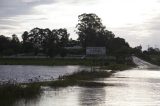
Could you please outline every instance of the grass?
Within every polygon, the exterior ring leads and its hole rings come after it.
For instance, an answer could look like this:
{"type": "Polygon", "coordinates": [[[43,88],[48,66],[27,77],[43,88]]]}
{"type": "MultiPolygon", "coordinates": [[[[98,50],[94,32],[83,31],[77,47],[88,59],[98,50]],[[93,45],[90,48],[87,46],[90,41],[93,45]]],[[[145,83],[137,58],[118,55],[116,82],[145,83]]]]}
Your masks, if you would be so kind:
{"type": "Polygon", "coordinates": [[[74,74],[61,76],[56,80],[47,82],[41,82],[29,84],[24,84],[8,85],[0,86],[0,99],[1,103],[0,104],[3,106],[10,106],[16,102],[17,101],[23,99],[27,99],[37,98],[41,93],[41,86],[50,86],[54,88],[60,87],[75,86],[95,87],[102,87],[107,85],[104,83],[102,83],[94,82],[95,79],[100,78],[106,78],[112,75],[112,72],[114,72],[117,70],[124,70],[130,68],[134,66],[134,64],[117,64],[113,61],[111,60],[107,60],[103,61],[99,59],[63,59],[39,58],[33,59],[35,58],[0,58],[0,64],[7,65],[52,65],[50,66],[57,65],[77,65],[96,66],[104,66],[100,69],[101,71],[85,71],[85,70],[73,73],[74,74]],[[111,72],[103,71],[102,71],[104,69],[115,70],[111,72]]]}
{"type": "Polygon", "coordinates": [[[100,78],[104,78],[108,77],[112,74],[111,72],[103,71],[78,71],[80,72],[76,72],[70,75],[60,76],[58,80],[50,82],[49,85],[49,86],[56,87],[61,87],[72,86],[76,85],[77,86],[96,86],[94,87],[99,86],[105,86],[105,84],[101,83],[97,83],[92,81],[95,79],[100,78]]]}
{"type": "Polygon", "coordinates": [[[0,98],[1,102],[0,104],[3,106],[10,106],[15,103],[15,102],[23,99],[25,100],[29,100],[33,99],[38,98],[41,93],[41,86],[49,86],[55,88],[59,87],[76,86],[80,86],[95,87],[99,87],[106,86],[106,84],[102,83],[93,82],[94,79],[99,78],[104,78],[108,77],[113,73],[110,73],[106,71],[78,71],[80,72],[76,72],[70,75],[68,75],[60,76],[58,80],[46,82],[41,82],[29,84],[22,84],[10,85],[6,85],[0,86],[0,98]]]}
{"type": "Polygon", "coordinates": [[[45,58],[0,58],[0,64],[3,65],[45,65],[49,66],[60,65],[85,65],[87,66],[94,65],[94,66],[98,65],[102,66],[100,65],[108,65],[110,61],[111,62],[114,60],[107,60],[103,61],[100,59],[61,59],[45,58]]]}
{"type": "Polygon", "coordinates": [[[160,54],[156,54],[158,55],[143,55],[137,56],[140,58],[153,64],[158,65],[160,66],[160,54]]]}
{"type": "Polygon", "coordinates": [[[112,63],[114,64],[110,64],[106,66],[101,67],[101,69],[106,69],[115,71],[119,71],[126,70],[132,68],[136,66],[134,63],[128,64],[118,64],[112,63]]]}
{"type": "MultiPolygon", "coordinates": [[[[109,72],[100,70],[98,71],[87,71],[83,70],[83,71],[74,72],[73,74],[69,75],[59,76],[59,78],[57,80],[45,82],[41,82],[28,84],[24,84],[8,85],[0,86],[0,98],[1,102],[0,104],[4,106],[10,106],[16,102],[17,101],[22,99],[29,100],[33,99],[38,98],[41,93],[41,86],[49,86],[55,88],[61,87],[74,86],[92,87],[101,87],[106,86],[108,85],[104,83],[94,82],[95,79],[100,78],[106,78],[111,76],[114,71],[109,72]]],[[[110,65],[106,67],[103,68],[108,69],[112,69],[116,70],[129,68],[129,66],[123,65],[125,66],[121,65],[113,64],[115,65],[110,65]]]]}
{"type": "Polygon", "coordinates": [[[160,66],[160,55],[151,55],[149,56],[151,60],[149,61],[152,63],[160,66]]]}
{"type": "Polygon", "coordinates": [[[0,101],[1,99],[0,105],[5,106],[11,106],[15,102],[21,99],[29,99],[27,100],[38,97],[40,94],[41,89],[40,91],[40,85],[36,84],[30,84],[28,85],[6,85],[0,86],[0,101]]]}

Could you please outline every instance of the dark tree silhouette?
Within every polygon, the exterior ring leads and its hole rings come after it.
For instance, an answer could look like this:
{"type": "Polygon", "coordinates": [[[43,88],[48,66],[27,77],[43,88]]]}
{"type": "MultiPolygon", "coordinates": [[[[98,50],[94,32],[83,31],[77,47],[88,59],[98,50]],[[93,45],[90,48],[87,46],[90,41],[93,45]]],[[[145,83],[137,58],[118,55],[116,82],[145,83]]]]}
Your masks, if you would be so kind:
{"type": "Polygon", "coordinates": [[[10,55],[14,52],[9,48],[11,48],[10,45],[11,39],[8,37],[3,36],[5,35],[0,35],[0,55],[10,55]]]}
{"type": "Polygon", "coordinates": [[[95,14],[89,14],[83,13],[85,14],[82,14],[78,16],[79,22],[76,27],[77,27],[78,30],[77,33],[79,35],[78,39],[81,43],[83,47],[90,46],[106,46],[108,40],[112,38],[114,38],[114,34],[110,31],[106,30],[104,25],[102,23],[100,18],[95,14]]]}
{"type": "Polygon", "coordinates": [[[43,31],[44,30],[39,28],[36,28],[32,29],[29,33],[28,40],[32,45],[33,43],[34,52],[36,56],[40,51],[43,51],[43,43],[45,38],[44,34],[45,35],[43,31]]]}
{"type": "Polygon", "coordinates": [[[67,45],[69,41],[69,35],[66,29],[58,29],[57,31],[58,41],[58,45],[60,54],[62,57],[66,56],[67,52],[65,48],[67,45]]]}
{"type": "MultiPolygon", "coordinates": [[[[18,35],[13,34],[11,38],[0,35],[0,55],[15,55],[19,53],[23,53],[25,55],[32,54],[37,55],[41,53],[41,54],[46,55],[50,57],[53,57],[57,55],[64,56],[68,53],[72,54],[79,55],[85,54],[85,49],[87,46],[94,47],[106,47],[108,55],[112,55],[117,57],[117,59],[121,58],[123,59],[127,56],[131,55],[131,53],[139,52],[136,48],[131,50],[130,46],[129,45],[124,39],[120,38],[115,38],[115,34],[110,31],[108,31],[102,23],[101,19],[95,14],[93,13],[87,14],[85,13],[78,16],[78,23],[76,27],[77,29],[78,39],[76,40],[69,39],[69,34],[65,28],[55,29],[51,30],[48,28],[44,29],[40,28],[34,28],[28,32],[26,30],[22,35],[22,42],[20,42],[17,36],[18,35]],[[68,49],[64,48],[68,46],[71,47],[77,46],[81,46],[83,47],[78,50],[79,49],[74,49],[66,51],[68,49]]],[[[151,48],[148,52],[147,50],[146,53],[156,53],[154,52],[156,51],[151,48]]],[[[141,53],[142,55],[142,50],[141,53]]]]}
{"type": "Polygon", "coordinates": [[[18,54],[21,50],[21,45],[18,37],[16,36],[18,35],[13,34],[12,36],[11,43],[11,47],[13,50],[13,54],[18,54]]]}
{"type": "Polygon", "coordinates": [[[117,37],[118,38],[115,38],[109,41],[108,46],[109,54],[112,55],[116,56],[117,61],[120,62],[124,62],[125,57],[127,57],[131,55],[131,49],[129,45],[125,40],[125,39],[117,37]]]}
{"type": "Polygon", "coordinates": [[[22,46],[23,50],[22,48],[24,54],[25,53],[30,53],[34,52],[33,49],[34,51],[33,47],[33,43],[31,42],[30,42],[29,38],[29,34],[26,30],[22,35],[22,46]]]}
{"type": "Polygon", "coordinates": [[[55,30],[52,31],[48,29],[45,29],[46,38],[44,42],[44,48],[45,52],[48,56],[52,57],[58,54],[58,48],[57,44],[58,40],[57,34],[55,30]]]}

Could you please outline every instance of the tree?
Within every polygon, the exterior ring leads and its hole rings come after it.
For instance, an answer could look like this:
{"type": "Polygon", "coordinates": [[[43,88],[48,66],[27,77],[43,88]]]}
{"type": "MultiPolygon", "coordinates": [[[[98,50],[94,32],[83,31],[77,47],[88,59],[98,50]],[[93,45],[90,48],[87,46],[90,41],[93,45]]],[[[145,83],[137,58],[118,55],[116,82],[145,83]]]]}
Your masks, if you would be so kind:
{"type": "Polygon", "coordinates": [[[69,41],[69,35],[67,31],[67,29],[58,29],[57,32],[58,40],[59,46],[64,48],[66,45],[67,47],[67,45],[69,41]]]}
{"type": "Polygon", "coordinates": [[[26,30],[22,35],[23,44],[24,43],[26,43],[28,39],[29,35],[29,34],[26,30]]]}
{"type": "Polygon", "coordinates": [[[66,56],[67,54],[67,52],[65,48],[69,42],[69,34],[66,29],[59,29],[57,30],[56,30],[58,38],[58,43],[57,43],[59,48],[59,52],[62,57],[66,56]]]}
{"type": "Polygon", "coordinates": [[[22,35],[22,42],[23,52],[25,53],[29,53],[33,52],[33,44],[30,40],[29,38],[29,34],[26,30],[22,35]]]}
{"type": "Polygon", "coordinates": [[[134,48],[133,48],[132,52],[133,50],[133,54],[138,55],[142,55],[142,46],[140,45],[138,46],[137,46],[134,48]]]}
{"type": "Polygon", "coordinates": [[[33,29],[29,32],[28,39],[28,40],[32,45],[33,43],[34,52],[36,56],[40,51],[43,51],[43,45],[42,47],[45,38],[44,34],[45,35],[43,31],[44,30],[39,28],[35,28],[33,29]]]}
{"type": "Polygon", "coordinates": [[[18,35],[13,34],[12,36],[11,43],[11,47],[13,50],[14,54],[16,54],[20,53],[21,49],[21,45],[18,37],[16,36],[18,35]]]}
{"type": "Polygon", "coordinates": [[[116,56],[117,61],[120,62],[124,62],[125,61],[125,57],[127,57],[131,55],[131,49],[129,45],[125,40],[125,39],[117,37],[118,38],[115,38],[111,40],[110,41],[108,44],[108,50],[111,56],[112,55],[116,56]]]}
{"type": "Polygon", "coordinates": [[[10,47],[11,39],[9,37],[6,37],[4,35],[0,35],[0,55],[9,55],[13,53],[12,50],[10,50],[11,47],[10,47]],[[11,52],[10,52],[11,51],[11,52]]]}
{"type": "Polygon", "coordinates": [[[26,31],[24,32],[22,36],[23,42],[24,52],[29,52],[26,50],[28,50],[32,51],[32,47],[35,54],[36,55],[40,52],[44,53],[51,57],[52,57],[58,54],[58,53],[62,53],[63,56],[65,52],[64,46],[65,47],[68,43],[69,35],[66,29],[55,29],[51,31],[51,30],[47,28],[45,29],[37,28],[32,29],[29,33],[26,31]],[[31,49],[28,49],[29,48],[31,49]]]}
{"type": "Polygon", "coordinates": [[[106,30],[104,25],[102,23],[100,18],[95,14],[89,14],[83,13],[85,14],[82,14],[78,16],[79,22],[76,27],[78,29],[77,34],[79,35],[78,39],[81,43],[84,48],[87,46],[106,46],[107,40],[112,39],[110,38],[114,38],[114,34],[110,31],[106,30]]]}
{"type": "Polygon", "coordinates": [[[57,31],[55,30],[50,31],[49,29],[45,29],[46,39],[45,38],[44,44],[45,52],[48,56],[53,57],[58,54],[58,48],[57,44],[58,40],[57,31]]]}

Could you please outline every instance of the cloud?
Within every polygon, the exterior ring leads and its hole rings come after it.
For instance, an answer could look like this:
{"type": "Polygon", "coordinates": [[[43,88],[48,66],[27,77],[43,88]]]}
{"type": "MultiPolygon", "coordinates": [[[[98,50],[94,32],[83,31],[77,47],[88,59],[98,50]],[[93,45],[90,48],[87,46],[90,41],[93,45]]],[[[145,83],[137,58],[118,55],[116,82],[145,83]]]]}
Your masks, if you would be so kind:
{"type": "Polygon", "coordinates": [[[45,28],[49,28],[51,29],[64,27],[67,28],[70,33],[72,38],[76,39],[77,35],[74,33],[75,27],[78,22],[78,15],[85,13],[96,13],[102,20],[102,24],[106,25],[107,29],[112,31],[118,36],[125,38],[129,42],[131,46],[136,46],[142,44],[146,48],[148,44],[153,45],[158,45],[160,37],[159,35],[160,31],[159,32],[160,26],[160,0],[0,0],[0,34],[10,35],[14,33],[21,35],[25,30],[30,30],[35,27],[45,28]]]}
{"type": "Polygon", "coordinates": [[[25,15],[30,13],[34,13],[34,11],[32,10],[35,6],[39,5],[43,5],[52,3],[56,2],[53,0],[0,0],[0,11],[1,9],[0,14],[0,18],[9,17],[15,16],[18,15],[22,15],[26,14],[25,15]]]}

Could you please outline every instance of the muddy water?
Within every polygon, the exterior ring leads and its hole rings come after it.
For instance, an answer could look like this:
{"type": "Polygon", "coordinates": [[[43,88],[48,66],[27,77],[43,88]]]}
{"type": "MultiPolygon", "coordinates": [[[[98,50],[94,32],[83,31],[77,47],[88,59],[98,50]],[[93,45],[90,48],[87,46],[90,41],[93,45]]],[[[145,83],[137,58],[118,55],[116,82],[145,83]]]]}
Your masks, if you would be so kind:
{"type": "Polygon", "coordinates": [[[143,70],[135,69],[131,69],[133,70],[128,70],[121,72],[116,73],[110,78],[96,80],[99,82],[101,82],[109,84],[111,86],[101,87],[76,87],[78,86],[63,88],[55,89],[47,87],[43,88],[43,92],[40,97],[36,98],[37,99],[25,100],[21,100],[17,101],[12,105],[15,106],[159,106],[160,104],[160,70],[149,70],[145,69],[143,70]]]}

